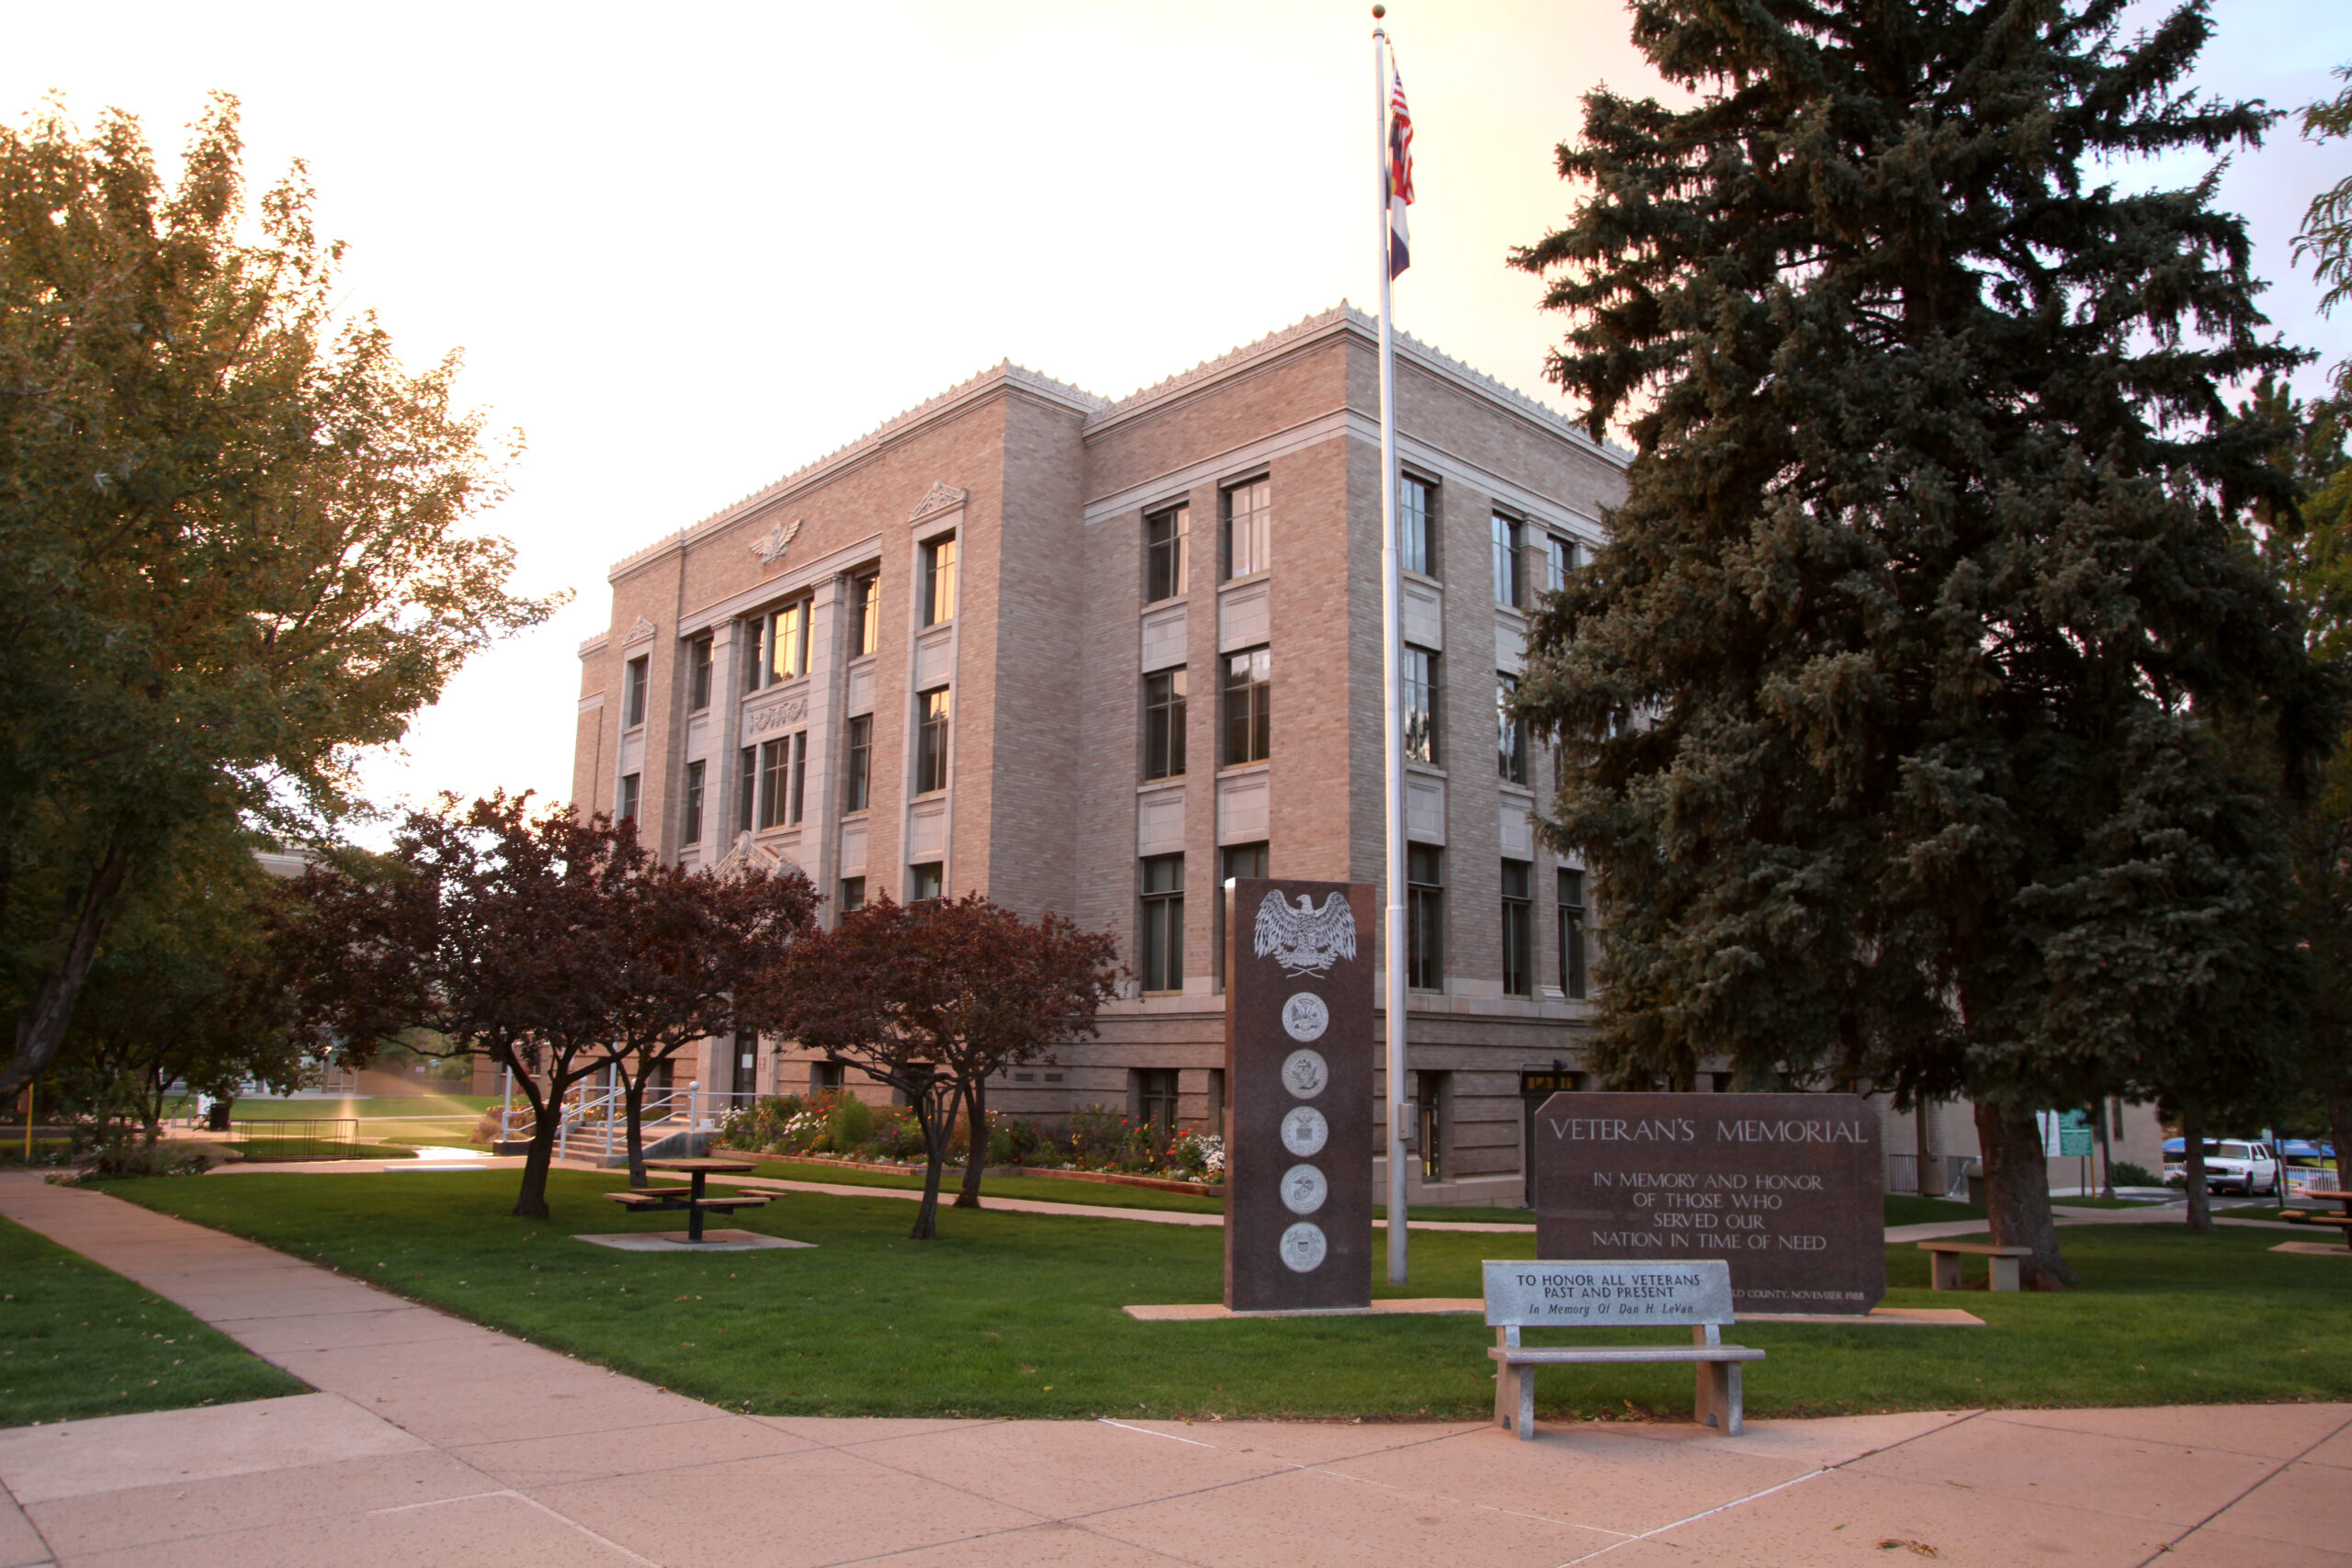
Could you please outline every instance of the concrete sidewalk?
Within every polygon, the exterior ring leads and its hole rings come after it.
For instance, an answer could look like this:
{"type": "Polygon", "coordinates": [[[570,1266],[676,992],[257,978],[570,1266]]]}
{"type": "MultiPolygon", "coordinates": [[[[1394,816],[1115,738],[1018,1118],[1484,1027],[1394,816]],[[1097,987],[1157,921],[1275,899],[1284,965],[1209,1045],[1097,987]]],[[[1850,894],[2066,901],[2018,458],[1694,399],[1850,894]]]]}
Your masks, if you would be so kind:
{"type": "Polygon", "coordinates": [[[1597,1560],[1614,1568],[1941,1560],[2000,1564],[2059,1556],[2080,1564],[2352,1564],[2352,1405],[1926,1414],[1756,1423],[1737,1440],[1681,1425],[1583,1424],[1545,1428],[1532,1444],[1476,1425],[827,1420],[734,1416],[384,1294],[367,1284],[104,1196],[0,1177],[0,1212],[183,1304],[320,1391],[293,1398],[0,1431],[0,1568],[48,1563],[243,1568],[440,1564],[809,1565],[881,1561],[913,1568],[1382,1563],[1543,1568],[1597,1560]]]}

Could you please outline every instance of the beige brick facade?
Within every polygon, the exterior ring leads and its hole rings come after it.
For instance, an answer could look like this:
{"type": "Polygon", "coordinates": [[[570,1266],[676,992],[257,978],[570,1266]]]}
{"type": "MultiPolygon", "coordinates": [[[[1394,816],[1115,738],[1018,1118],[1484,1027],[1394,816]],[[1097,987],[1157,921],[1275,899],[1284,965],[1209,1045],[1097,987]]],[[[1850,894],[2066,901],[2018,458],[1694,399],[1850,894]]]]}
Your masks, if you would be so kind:
{"type": "MultiPolygon", "coordinates": [[[[1217,882],[1225,846],[1263,841],[1275,874],[1382,882],[1380,513],[1375,338],[1371,321],[1341,307],[1116,403],[1003,365],[614,568],[612,629],[584,645],[573,795],[582,808],[612,812],[631,777],[648,835],[687,864],[751,853],[797,863],[834,899],[847,876],[904,899],[912,864],[940,863],[949,893],[978,890],[1030,916],[1052,908],[1119,936],[1135,968],[1142,855],[1182,854],[1184,889],[1182,987],[1122,999],[1103,1018],[1101,1036],[991,1089],[997,1109],[1050,1119],[1079,1104],[1130,1105],[1136,1071],[1175,1069],[1183,1122],[1216,1122],[1222,1048],[1217,882]],[[1257,646],[1271,657],[1272,745],[1264,761],[1220,767],[1220,681],[1224,654],[1257,646]],[[800,820],[741,833],[743,748],[777,741],[806,746],[800,820]],[[804,597],[811,609],[808,673],[762,690],[746,689],[749,631],[756,615],[804,597]],[[1180,777],[1143,779],[1143,675],[1184,671],[1186,769],[1180,777]],[[1227,581],[1220,551],[1220,504],[1229,486],[1264,479],[1272,502],[1267,568],[1227,581]],[[1144,604],[1145,517],[1181,502],[1189,504],[1190,579],[1182,594],[1144,604]],[[948,787],[913,792],[918,693],[945,686],[953,709],[948,787]],[[951,536],[960,557],[957,612],[944,626],[918,625],[922,547],[951,536]],[[872,717],[871,803],[845,810],[847,728],[872,717]],[[878,647],[852,657],[851,581],[878,573],[878,647]],[[710,701],[691,707],[691,659],[701,637],[713,644],[710,701]],[[625,728],[628,668],[646,660],[646,721],[625,728]],[[692,762],[704,767],[700,832],[689,829],[684,781],[692,762]],[[764,562],[757,544],[789,534],[783,554],[764,562]]],[[[1623,459],[1532,401],[1408,339],[1397,353],[1400,459],[1436,493],[1433,573],[1408,581],[1408,640],[1435,648],[1442,677],[1437,765],[1413,769],[1414,838],[1442,850],[1443,987],[1416,993],[1408,1029],[1411,1067],[1439,1091],[1442,1179],[1426,1197],[1510,1201],[1520,1163],[1519,1066],[1576,1057],[1588,1004],[1562,996],[1554,858],[1533,843],[1526,814],[1550,785],[1540,748],[1527,789],[1498,780],[1495,676],[1517,669],[1526,616],[1495,603],[1490,519],[1499,510],[1522,525],[1526,580],[1540,587],[1546,538],[1598,543],[1601,511],[1623,492],[1623,459]],[[1526,995],[1504,994],[1500,899],[1505,858],[1532,864],[1534,967],[1526,995]]],[[[758,1053],[760,1090],[804,1088],[809,1063],[774,1043],[758,1053]]],[[[715,1043],[702,1066],[707,1087],[730,1088],[732,1053],[715,1043]]]]}

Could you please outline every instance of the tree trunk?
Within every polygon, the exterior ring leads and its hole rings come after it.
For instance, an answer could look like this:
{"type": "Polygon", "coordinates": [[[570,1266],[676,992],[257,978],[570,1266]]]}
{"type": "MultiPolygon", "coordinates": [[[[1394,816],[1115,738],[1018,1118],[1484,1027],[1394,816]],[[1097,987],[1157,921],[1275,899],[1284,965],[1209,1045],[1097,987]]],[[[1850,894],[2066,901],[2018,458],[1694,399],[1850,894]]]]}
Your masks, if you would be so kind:
{"type": "Polygon", "coordinates": [[[2109,1099],[2102,1096],[2095,1106],[2100,1161],[2102,1171],[2101,1198],[2110,1202],[2116,1200],[2110,1132],[2112,1122],[2109,1099]]]}
{"type": "Polygon", "coordinates": [[[944,1107],[929,1090],[910,1096],[927,1145],[924,1190],[910,1240],[938,1240],[936,1220],[945,1157],[953,1122],[960,1104],[960,1096],[952,1090],[944,1107]]]}
{"type": "Polygon", "coordinates": [[[2340,1080],[2330,1089],[2329,1100],[2336,1175],[2337,1190],[2352,1190],[2352,1084],[2340,1080]]]}
{"type": "Polygon", "coordinates": [[[549,1098],[560,1093],[560,1086],[551,1087],[550,1095],[543,1096],[535,1080],[523,1063],[509,1053],[504,1064],[512,1067],[531,1110],[532,1128],[520,1191],[512,1212],[515,1216],[540,1219],[550,1217],[545,1191],[556,1140],[558,1119],[548,1115],[549,1098]]]}
{"type": "Polygon", "coordinates": [[[626,1117],[627,1157],[628,1162],[629,1184],[632,1188],[643,1188],[650,1185],[644,1163],[642,1134],[642,1111],[644,1078],[650,1071],[650,1063],[639,1075],[632,1077],[623,1068],[622,1075],[626,1117]]]}
{"type": "Polygon", "coordinates": [[[128,853],[119,846],[111,848],[80,894],[64,952],[55,970],[40,976],[17,1018],[14,1054],[0,1070],[0,1096],[11,1095],[35,1079],[53,1062],[63,1041],[79,993],[96,959],[106,922],[102,910],[121,886],[128,863],[128,853]]]}
{"type": "Polygon", "coordinates": [[[1941,1198],[1951,1190],[1949,1182],[1940,1184],[1941,1190],[1930,1190],[1939,1185],[1931,1179],[1931,1162],[1934,1156],[1930,1142],[1931,1101],[1923,1095],[1915,1107],[1916,1176],[1915,1187],[1919,1196],[1941,1198]]]}
{"type": "Polygon", "coordinates": [[[2049,1197],[2048,1171],[2040,1128],[2031,1113],[1980,1100],[1974,1112],[1984,1165],[1986,1198],[1992,1245],[2031,1247],[2033,1255],[2023,1260],[2025,1283],[2032,1289],[2060,1289],[2076,1279],[2060,1254],[2049,1197]]]}
{"type": "Polygon", "coordinates": [[[987,1132],[984,1080],[964,1086],[970,1149],[958,1194],[954,1202],[955,1208],[978,1210],[982,1207],[980,1194],[983,1172],[987,1160],[987,1132]]]}
{"type": "Polygon", "coordinates": [[[2211,1232],[2214,1228],[2211,1212],[2211,1196],[2205,1177],[2203,1124],[2201,1104],[2185,1096],[2181,1099],[2181,1123],[2184,1146],[2183,1169],[2187,1202],[2186,1224],[2192,1232],[2211,1232]]]}

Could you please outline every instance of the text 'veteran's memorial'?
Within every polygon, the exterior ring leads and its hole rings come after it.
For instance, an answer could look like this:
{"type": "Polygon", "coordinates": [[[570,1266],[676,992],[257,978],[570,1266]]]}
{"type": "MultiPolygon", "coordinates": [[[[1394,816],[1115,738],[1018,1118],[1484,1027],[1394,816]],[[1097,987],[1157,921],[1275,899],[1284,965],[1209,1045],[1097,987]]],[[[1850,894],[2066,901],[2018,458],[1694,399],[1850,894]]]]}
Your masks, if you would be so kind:
{"type": "Polygon", "coordinates": [[[1545,1258],[1665,1262],[1716,1258],[1728,1262],[1735,1306],[1741,1312],[1860,1314],[1885,1294],[1883,1174],[1877,1113],[1859,1096],[1825,1094],[1625,1094],[1566,1092],[1551,1097],[1536,1111],[1533,1149],[1539,1252],[1545,1258]]]}
{"type": "Polygon", "coordinates": [[[1373,888],[1366,885],[1238,878],[1227,886],[1226,1064],[1231,1108],[1227,1136],[1225,1305],[1235,1312],[1367,1307],[1370,1300],[1372,1168],[1373,968],[1377,942],[1373,888]]]}

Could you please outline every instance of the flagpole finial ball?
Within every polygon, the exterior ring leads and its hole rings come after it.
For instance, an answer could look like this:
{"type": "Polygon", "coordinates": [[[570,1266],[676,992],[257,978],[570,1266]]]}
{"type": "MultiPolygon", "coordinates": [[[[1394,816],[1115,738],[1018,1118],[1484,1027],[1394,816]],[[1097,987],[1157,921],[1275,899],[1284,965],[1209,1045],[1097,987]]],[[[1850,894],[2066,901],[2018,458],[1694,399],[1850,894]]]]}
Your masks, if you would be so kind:
{"type": "Polygon", "coordinates": [[[1374,4],[1372,8],[1372,14],[1376,21],[1385,17],[1385,5],[1374,4]]]}

